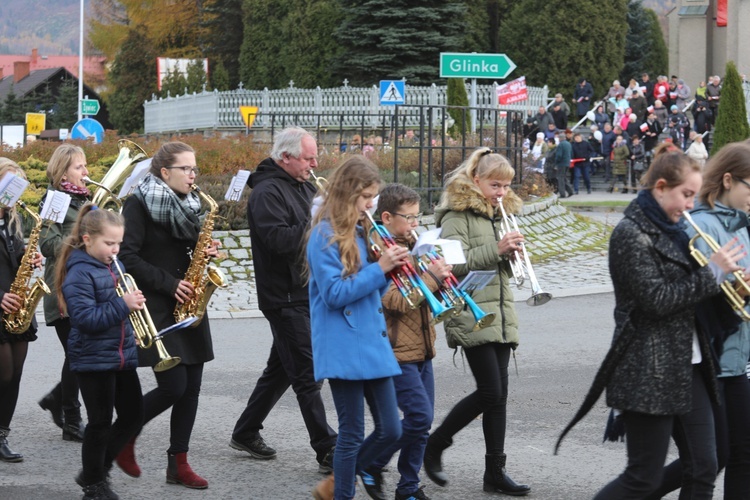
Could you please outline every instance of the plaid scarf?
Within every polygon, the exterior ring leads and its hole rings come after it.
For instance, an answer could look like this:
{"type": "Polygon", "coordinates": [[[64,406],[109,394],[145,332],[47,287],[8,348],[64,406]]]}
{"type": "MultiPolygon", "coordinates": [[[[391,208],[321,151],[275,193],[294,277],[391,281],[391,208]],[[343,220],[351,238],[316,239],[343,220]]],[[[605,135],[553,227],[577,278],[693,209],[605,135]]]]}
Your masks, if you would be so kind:
{"type": "Polygon", "coordinates": [[[133,194],[145,204],[154,222],[168,229],[175,238],[180,240],[197,241],[201,227],[201,223],[198,216],[201,206],[200,200],[197,194],[192,191],[183,197],[179,197],[161,178],[148,174],[140,184],[133,194]]]}

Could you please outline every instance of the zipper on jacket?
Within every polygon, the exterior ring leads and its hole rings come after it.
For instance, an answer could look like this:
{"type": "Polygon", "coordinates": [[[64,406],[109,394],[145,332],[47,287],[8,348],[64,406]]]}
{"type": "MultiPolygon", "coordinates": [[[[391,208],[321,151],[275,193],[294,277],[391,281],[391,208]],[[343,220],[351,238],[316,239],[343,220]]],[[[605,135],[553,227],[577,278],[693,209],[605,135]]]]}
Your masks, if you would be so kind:
{"type": "MultiPolygon", "coordinates": [[[[502,328],[501,337],[504,343],[508,343],[505,335],[506,324],[506,320],[503,307],[504,301],[504,289],[502,281],[502,267],[500,263],[497,264],[498,271],[498,275],[500,287],[500,300],[499,307],[502,320],[502,328]]],[[[495,227],[495,221],[494,217],[490,220],[492,226],[496,241],[498,243],[499,231],[495,227]]]]}
{"type": "MultiPolygon", "coordinates": [[[[118,348],[118,352],[120,359],[120,364],[119,369],[121,370],[125,367],[124,349],[125,333],[126,331],[124,319],[121,323],[121,335],[120,342],[118,348]]],[[[118,279],[112,271],[110,265],[106,265],[109,271],[114,283],[115,289],[117,288],[118,279]]]]}

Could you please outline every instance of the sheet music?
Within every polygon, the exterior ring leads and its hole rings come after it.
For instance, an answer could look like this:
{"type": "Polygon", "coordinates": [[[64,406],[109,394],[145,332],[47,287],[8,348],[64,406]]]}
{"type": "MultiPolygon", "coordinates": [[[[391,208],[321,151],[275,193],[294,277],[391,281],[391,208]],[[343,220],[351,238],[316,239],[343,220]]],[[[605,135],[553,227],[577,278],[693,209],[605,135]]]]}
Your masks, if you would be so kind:
{"type": "Polygon", "coordinates": [[[151,157],[136,164],[130,176],[125,181],[118,195],[119,199],[129,196],[138,185],[143,178],[148,174],[151,164],[151,157]]]}
{"type": "Polygon", "coordinates": [[[432,251],[435,247],[439,247],[442,256],[447,264],[453,265],[466,263],[466,259],[460,242],[455,240],[440,239],[441,227],[435,229],[426,231],[420,234],[416,243],[412,251],[412,255],[420,256],[432,251]]]}
{"type": "Polygon", "coordinates": [[[468,292],[472,292],[476,290],[480,290],[489,284],[497,273],[496,271],[471,271],[461,282],[459,285],[460,288],[468,292]]]}
{"type": "Polygon", "coordinates": [[[69,194],[59,191],[48,191],[43,203],[43,208],[40,214],[40,217],[45,220],[49,220],[53,222],[59,223],[63,222],[69,206],[71,202],[71,197],[69,194]]]}
{"type": "Polygon", "coordinates": [[[15,204],[29,185],[28,181],[14,174],[9,172],[0,181],[0,206],[5,207],[11,207],[15,204]]]}
{"type": "Polygon", "coordinates": [[[246,170],[239,170],[238,172],[232,179],[225,195],[225,200],[230,201],[239,201],[243,190],[245,186],[250,175],[250,171],[246,170]]]}

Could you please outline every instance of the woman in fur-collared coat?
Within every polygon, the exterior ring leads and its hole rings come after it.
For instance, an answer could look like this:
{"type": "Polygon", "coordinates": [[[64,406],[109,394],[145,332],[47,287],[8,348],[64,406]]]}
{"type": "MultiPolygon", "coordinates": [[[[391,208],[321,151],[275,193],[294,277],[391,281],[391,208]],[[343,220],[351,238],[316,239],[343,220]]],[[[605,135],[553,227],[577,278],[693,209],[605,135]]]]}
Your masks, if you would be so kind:
{"type": "Polygon", "coordinates": [[[429,477],[440,486],[447,484],[448,479],[441,463],[442,452],[452,443],[453,436],[481,415],[486,448],[484,482],[484,491],[525,496],[530,490],[529,486],[516,484],[505,472],[506,455],[504,450],[508,385],[508,365],[511,354],[519,342],[517,317],[509,284],[511,273],[508,258],[521,249],[523,237],[519,232],[509,232],[501,238],[499,234],[501,219],[499,205],[500,198],[507,213],[520,212],[522,202],[509,188],[515,173],[507,159],[485,147],[473,152],[469,159],[451,174],[446,182],[446,188],[436,213],[436,224],[442,228],[441,238],[461,241],[467,264],[454,266],[453,272],[460,280],[471,271],[492,271],[497,273],[487,286],[473,293],[473,299],[484,312],[495,315],[494,321],[484,328],[474,331],[475,318],[471,312],[465,310],[458,316],[446,321],[445,327],[448,346],[454,348],[461,347],[479,388],[459,402],[429,438],[424,461],[425,470],[429,477]]]}
{"type": "Polygon", "coordinates": [[[716,450],[711,399],[716,397],[715,365],[706,332],[697,326],[695,310],[699,303],[720,293],[719,285],[728,273],[738,269],[737,260],[744,255],[741,245],[731,242],[712,255],[707,266],[699,267],[690,256],[688,248],[689,239],[680,220],[684,213],[691,208],[702,183],[700,166],[681,152],[667,152],[657,156],[641,182],[645,187],[625,211],[624,218],[614,230],[610,242],[610,270],[615,293],[615,329],[613,342],[581,407],[558,441],[557,446],[566,434],[593,406],[606,387],[607,406],[620,411],[627,436],[628,465],[625,471],[602,489],[594,499],[648,498],[659,486],[671,436],[676,442],[684,468],[681,498],[712,499],[717,467],[716,450]]]}

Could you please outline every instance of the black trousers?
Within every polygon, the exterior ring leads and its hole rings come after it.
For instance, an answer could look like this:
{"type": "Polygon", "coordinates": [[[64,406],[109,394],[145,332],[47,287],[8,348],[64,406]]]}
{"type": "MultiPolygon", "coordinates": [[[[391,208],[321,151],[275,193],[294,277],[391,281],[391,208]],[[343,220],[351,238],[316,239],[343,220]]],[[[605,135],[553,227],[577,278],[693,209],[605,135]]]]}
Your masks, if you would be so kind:
{"type": "Polygon", "coordinates": [[[28,350],[28,342],[24,341],[18,341],[16,342],[9,342],[0,344],[0,428],[9,429],[12,418],[14,414],[18,398],[21,379],[24,365],[28,350]]]}
{"type": "Polygon", "coordinates": [[[453,436],[472,422],[481,414],[486,450],[487,454],[504,453],[508,387],[508,365],[512,347],[508,344],[489,343],[484,345],[463,349],[477,385],[477,390],[467,396],[457,403],[434,432],[441,440],[450,442],[453,436]]]}
{"type": "MultiPolygon", "coordinates": [[[[724,480],[724,500],[743,500],[750,499],[750,426],[750,381],[745,374],[739,376],[719,378],[721,405],[713,405],[717,446],[718,470],[725,469],[724,480]]],[[[659,499],[671,492],[680,488],[683,474],[682,464],[679,458],[665,468],[661,486],[649,499],[659,499]]]]}
{"type": "Polygon", "coordinates": [[[144,425],[171,407],[170,430],[170,446],[166,453],[172,454],[185,453],[189,452],[189,443],[196,417],[204,363],[190,365],[180,364],[164,372],[154,372],[157,383],[157,387],[144,396],[144,425]]]}
{"type": "Polygon", "coordinates": [[[71,415],[80,419],[79,385],[78,378],[70,370],[67,354],[68,350],[68,339],[71,328],[70,319],[66,317],[55,321],[51,324],[55,329],[59,340],[63,348],[65,355],[64,362],[61,371],[61,380],[49,393],[55,402],[59,402],[67,415],[71,415]]]}
{"type": "Polygon", "coordinates": [[[262,311],[270,324],[273,337],[273,342],[266,367],[258,380],[245,409],[237,421],[233,433],[233,439],[244,441],[252,439],[258,435],[267,416],[284,393],[291,386],[296,396],[310,439],[311,447],[316,451],[317,459],[321,460],[335,443],[337,435],[328,424],[320,391],[322,384],[315,381],[312,354],[309,306],[305,305],[262,311]]]}
{"type": "Polygon", "coordinates": [[[692,410],[686,414],[678,416],[658,416],[626,411],[623,416],[625,422],[628,462],[625,471],[617,478],[608,484],[595,496],[593,500],[640,499],[650,498],[662,484],[663,470],[671,435],[676,443],[684,469],[682,474],[680,500],[710,500],[713,494],[714,484],[718,469],[712,405],[698,366],[694,364],[692,386],[692,410]]]}
{"type": "Polygon", "coordinates": [[[140,383],[135,369],[123,371],[78,372],[77,376],[88,417],[82,448],[83,480],[86,485],[94,484],[103,480],[114,459],[123,447],[136,433],[143,423],[143,401],[140,383]],[[112,424],[113,409],[117,411],[117,420],[112,424]]]}

